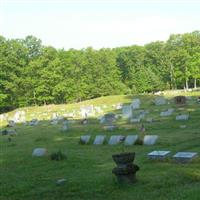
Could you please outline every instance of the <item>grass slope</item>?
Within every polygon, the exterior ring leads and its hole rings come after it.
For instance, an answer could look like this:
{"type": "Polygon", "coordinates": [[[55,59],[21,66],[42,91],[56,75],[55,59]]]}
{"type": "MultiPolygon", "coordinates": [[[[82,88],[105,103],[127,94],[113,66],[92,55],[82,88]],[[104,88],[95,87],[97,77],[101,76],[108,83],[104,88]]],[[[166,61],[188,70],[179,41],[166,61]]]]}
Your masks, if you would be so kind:
{"type": "MultiPolygon", "coordinates": [[[[153,123],[148,123],[144,122],[148,134],[157,134],[159,137],[158,143],[153,146],[147,146],[135,145],[123,148],[121,144],[113,147],[106,144],[101,146],[83,145],[78,144],[80,135],[87,134],[92,134],[92,139],[99,134],[106,134],[108,140],[110,135],[119,134],[127,135],[130,134],[139,134],[139,124],[130,124],[126,121],[121,119],[116,122],[118,129],[111,131],[105,131],[96,118],[90,119],[89,125],[81,125],[77,118],[77,123],[70,125],[70,130],[64,133],[59,131],[61,124],[53,126],[48,123],[49,116],[43,118],[39,125],[34,127],[19,125],[16,127],[18,135],[12,138],[11,142],[7,142],[7,136],[0,136],[0,200],[62,200],[66,199],[75,200],[81,199],[86,200],[118,199],[151,200],[200,200],[200,158],[189,164],[177,164],[170,160],[162,162],[154,162],[147,159],[146,154],[153,150],[170,150],[173,154],[179,151],[195,151],[200,153],[200,104],[197,104],[194,97],[188,102],[187,106],[181,108],[173,104],[161,106],[156,106],[152,104],[153,96],[149,95],[144,95],[139,97],[142,101],[141,109],[148,109],[150,112],[149,116],[159,120],[153,123]],[[136,158],[135,163],[140,166],[140,170],[137,174],[138,182],[133,185],[127,186],[119,185],[111,172],[115,165],[112,159],[112,154],[121,152],[122,148],[126,151],[136,152],[136,158]],[[62,161],[51,161],[48,157],[38,158],[31,157],[32,150],[36,147],[44,147],[48,149],[49,153],[60,150],[67,155],[67,159],[62,161]],[[176,108],[176,112],[170,117],[159,117],[159,112],[171,107],[176,108]],[[179,113],[187,113],[190,112],[190,120],[183,122],[179,122],[175,121],[175,116],[179,113]],[[56,179],[66,178],[67,180],[64,185],[59,186],[55,185],[56,179]],[[188,125],[185,129],[178,128],[182,124],[188,125]]],[[[27,112],[30,120],[34,111],[36,117],[40,113],[49,111],[49,114],[56,111],[60,113],[70,110],[77,109],[82,105],[109,105],[105,110],[107,112],[113,109],[112,105],[119,102],[124,103],[130,102],[133,97],[127,96],[113,96],[109,97],[104,97],[77,104],[65,105],[53,105],[49,106],[24,108],[27,112]]],[[[192,96],[200,96],[200,92],[186,94],[192,96]]],[[[1,122],[1,128],[4,129],[5,122],[1,122]]],[[[167,98],[172,102],[170,94],[167,98]]],[[[9,113],[10,117],[14,112],[9,113]]]]}

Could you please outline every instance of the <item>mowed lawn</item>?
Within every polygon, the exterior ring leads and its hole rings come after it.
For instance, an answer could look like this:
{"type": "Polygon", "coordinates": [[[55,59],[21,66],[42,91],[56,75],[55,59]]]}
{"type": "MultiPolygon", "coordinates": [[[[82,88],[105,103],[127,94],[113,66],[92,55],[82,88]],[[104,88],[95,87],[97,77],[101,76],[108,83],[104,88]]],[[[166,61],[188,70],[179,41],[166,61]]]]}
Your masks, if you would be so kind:
{"type": "MultiPolygon", "coordinates": [[[[49,121],[44,119],[35,127],[26,126],[18,124],[16,127],[18,135],[12,138],[11,142],[8,141],[8,136],[0,136],[0,200],[76,200],[80,199],[89,200],[103,199],[122,200],[130,199],[139,200],[200,200],[200,158],[196,158],[193,162],[186,164],[177,163],[170,159],[163,161],[152,161],[147,158],[147,153],[156,150],[170,150],[172,155],[179,151],[187,151],[200,153],[200,105],[196,101],[196,96],[200,96],[200,92],[188,93],[192,97],[188,102],[186,106],[181,107],[174,104],[173,99],[170,95],[166,97],[172,103],[162,106],[156,106],[151,102],[156,96],[146,95],[139,96],[142,103],[140,109],[149,110],[147,117],[153,117],[156,121],[152,123],[143,122],[146,128],[146,134],[154,134],[160,136],[155,146],[148,146],[136,145],[125,147],[122,145],[110,146],[106,143],[100,146],[94,146],[92,143],[96,135],[105,134],[107,141],[111,135],[121,135],[140,134],[139,129],[141,124],[131,124],[122,118],[116,121],[117,129],[113,131],[105,131],[97,118],[89,119],[89,125],[81,125],[80,120],[76,119],[76,123],[70,125],[68,131],[64,132],[60,131],[62,124],[54,125],[50,125],[49,121]],[[115,165],[112,159],[112,154],[123,152],[136,152],[136,156],[135,163],[141,168],[137,173],[137,182],[132,185],[119,185],[116,181],[116,177],[111,173],[115,165]],[[33,148],[42,147],[47,149],[49,154],[56,151],[60,150],[67,155],[67,159],[62,161],[51,161],[48,156],[40,158],[32,157],[33,148]],[[92,137],[90,144],[86,145],[79,144],[79,140],[80,136],[89,133],[92,137]],[[167,108],[175,108],[176,110],[170,117],[160,117],[159,113],[167,108]],[[180,113],[189,113],[190,117],[188,121],[175,121],[175,116],[180,113]],[[66,178],[66,182],[62,185],[56,185],[56,180],[66,178]],[[180,129],[179,125],[186,125],[186,128],[180,129]]],[[[137,97],[123,96],[114,96],[101,98],[84,103],[87,104],[100,105],[104,104],[108,105],[107,112],[112,111],[112,103],[126,103],[131,102],[131,99],[137,97]]],[[[62,105],[53,107],[53,112],[62,108],[73,109],[80,106],[80,104],[75,104],[71,105],[62,105]]],[[[40,111],[45,112],[45,107],[35,107],[31,108],[26,108],[29,114],[40,111]]],[[[5,122],[0,128],[4,129],[5,122]]]]}

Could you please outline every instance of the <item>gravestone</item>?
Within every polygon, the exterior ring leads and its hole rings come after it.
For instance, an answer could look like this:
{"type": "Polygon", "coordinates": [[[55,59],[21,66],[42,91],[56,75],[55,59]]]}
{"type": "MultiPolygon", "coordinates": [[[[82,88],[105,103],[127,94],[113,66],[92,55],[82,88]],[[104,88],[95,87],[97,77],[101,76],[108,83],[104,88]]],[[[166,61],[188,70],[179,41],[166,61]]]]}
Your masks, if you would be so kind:
{"type": "Polygon", "coordinates": [[[36,119],[32,119],[29,123],[30,126],[35,126],[40,122],[36,119]]]}
{"type": "Polygon", "coordinates": [[[13,120],[9,120],[8,123],[9,128],[10,127],[14,127],[15,126],[15,122],[13,120]]]}
{"type": "Polygon", "coordinates": [[[91,136],[89,135],[85,135],[80,137],[80,142],[81,144],[85,144],[89,143],[91,136]]]}
{"type": "Polygon", "coordinates": [[[131,104],[131,106],[133,110],[141,108],[140,107],[140,103],[141,105],[140,99],[134,99],[131,104]]]}
{"type": "Polygon", "coordinates": [[[180,125],[179,127],[182,129],[186,128],[186,125],[180,125]]]}
{"type": "Polygon", "coordinates": [[[122,107],[122,117],[128,119],[126,118],[131,118],[132,116],[132,107],[130,105],[126,105],[122,107]]]}
{"type": "Polygon", "coordinates": [[[157,159],[161,160],[167,158],[169,156],[170,152],[171,151],[153,151],[149,153],[148,152],[148,157],[151,159],[157,159]]]}
{"type": "Polygon", "coordinates": [[[124,145],[128,145],[126,146],[131,145],[135,144],[136,140],[137,142],[138,136],[139,135],[129,135],[127,136],[126,137],[124,143],[124,145]]]}
{"type": "Polygon", "coordinates": [[[196,157],[197,157],[197,153],[195,152],[180,152],[176,153],[173,157],[175,161],[180,162],[189,162],[196,157]]]}
{"type": "Polygon", "coordinates": [[[108,126],[104,126],[104,130],[111,131],[112,131],[117,127],[114,125],[106,125],[108,126]]]}
{"type": "Polygon", "coordinates": [[[156,142],[158,138],[158,136],[156,135],[145,135],[143,140],[143,144],[146,145],[154,145],[156,142]]]}
{"type": "Polygon", "coordinates": [[[121,143],[121,142],[124,138],[124,136],[118,135],[115,135],[111,136],[109,141],[108,144],[111,145],[116,145],[120,143],[121,143]]]}
{"type": "Polygon", "coordinates": [[[165,105],[166,103],[166,99],[163,97],[157,97],[155,100],[155,105],[165,105]]]}
{"type": "Polygon", "coordinates": [[[189,119],[189,115],[187,114],[181,114],[176,116],[176,120],[179,121],[188,120],[189,119]]]}
{"type": "Polygon", "coordinates": [[[174,111],[174,109],[172,108],[170,108],[166,111],[164,111],[160,113],[160,116],[164,117],[172,115],[172,114],[174,111]]]}
{"type": "Polygon", "coordinates": [[[95,139],[93,144],[96,145],[102,145],[103,144],[105,139],[105,135],[97,135],[95,139]]]}
{"type": "Polygon", "coordinates": [[[47,155],[47,150],[44,148],[37,148],[33,150],[32,156],[39,157],[41,157],[47,155]]]}
{"type": "Polygon", "coordinates": [[[153,122],[153,118],[148,118],[147,117],[146,122],[151,123],[153,122]]]}

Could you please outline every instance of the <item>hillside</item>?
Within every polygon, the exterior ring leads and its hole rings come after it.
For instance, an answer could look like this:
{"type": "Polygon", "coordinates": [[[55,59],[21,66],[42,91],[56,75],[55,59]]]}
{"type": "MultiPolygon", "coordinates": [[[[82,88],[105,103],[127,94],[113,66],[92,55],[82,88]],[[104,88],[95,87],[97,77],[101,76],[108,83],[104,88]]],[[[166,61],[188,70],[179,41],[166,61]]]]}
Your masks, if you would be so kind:
{"type": "Polygon", "coordinates": [[[169,199],[177,200],[181,199],[188,200],[199,200],[200,193],[199,189],[200,185],[200,158],[198,157],[190,163],[182,164],[175,162],[170,158],[163,161],[153,161],[148,159],[147,154],[154,150],[170,150],[172,156],[179,151],[195,152],[200,153],[200,103],[197,102],[197,97],[200,96],[200,92],[190,92],[186,93],[174,92],[172,93],[166,92],[164,96],[167,102],[163,105],[155,105],[154,102],[157,97],[156,95],[120,96],[108,96],[95,99],[74,104],[60,105],[53,105],[21,108],[4,114],[5,119],[0,122],[1,130],[16,130],[17,136],[0,135],[0,144],[1,148],[0,155],[0,199],[5,200],[43,200],[68,199],[72,200],[83,199],[100,199],[104,199],[165,200],[169,199]],[[135,184],[126,186],[120,185],[116,182],[116,177],[111,173],[115,165],[112,159],[112,154],[119,153],[123,151],[132,152],[136,152],[136,156],[135,163],[141,168],[137,173],[138,180],[135,184]],[[146,129],[145,135],[158,135],[158,140],[156,144],[152,146],[138,145],[125,146],[122,144],[110,146],[107,143],[111,135],[121,135],[125,136],[133,134],[141,136],[140,128],[143,123],[146,129]],[[147,111],[145,117],[141,119],[140,123],[130,123],[130,120],[125,119],[121,116],[122,110],[118,108],[123,105],[128,105],[136,98],[141,99],[141,106],[134,112],[140,112],[147,111]],[[105,124],[101,124],[99,120],[101,116],[110,112],[114,113],[118,116],[114,123],[115,129],[111,131],[105,129],[105,124]],[[26,116],[26,123],[15,124],[14,127],[7,127],[7,120],[12,120],[17,111],[24,111],[26,116]],[[88,124],[81,124],[83,117],[81,117],[80,108],[90,107],[93,106],[95,110],[94,114],[88,117],[88,124]],[[31,156],[33,149],[39,147],[47,148],[48,156],[39,158],[31,156]],[[67,156],[67,160],[55,161],[49,159],[50,153],[60,150],[67,156]],[[101,134],[106,135],[106,140],[105,144],[98,146],[92,144],[95,136],[101,134]],[[188,95],[186,105],[176,105],[173,98],[178,95],[188,95]],[[89,144],[85,145],[79,144],[80,135],[92,135],[89,144]],[[180,114],[189,114],[189,119],[185,121],[176,121],[176,116],[180,114]],[[169,116],[161,117],[160,113],[170,108],[174,108],[174,112],[169,116]],[[53,125],[50,123],[55,114],[59,118],[58,123],[53,125]],[[62,129],[64,120],[68,119],[68,130],[64,131],[62,129]],[[62,185],[56,185],[56,180],[64,178],[67,181],[62,185]],[[38,119],[38,124],[30,127],[29,123],[32,119],[38,119]],[[152,122],[147,122],[148,117],[152,119],[152,122]]]}

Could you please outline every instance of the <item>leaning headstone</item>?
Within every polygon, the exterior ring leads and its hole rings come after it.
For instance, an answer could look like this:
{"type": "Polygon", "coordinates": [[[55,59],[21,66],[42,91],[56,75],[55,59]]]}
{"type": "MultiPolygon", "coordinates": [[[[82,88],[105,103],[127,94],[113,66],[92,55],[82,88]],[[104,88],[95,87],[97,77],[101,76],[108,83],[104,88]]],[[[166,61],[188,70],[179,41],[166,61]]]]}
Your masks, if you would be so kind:
{"type": "Polygon", "coordinates": [[[118,135],[113,135],[115,136],[111,136],[109,141],[108,144],[111,145],[115,145],[119,144],[122,140],[123,138],[124,140],[124,136],[118,135]]]}
{"type": "Polygon", "coordinates": [[[85,136],[81,136],[80,139],[80,143],[83,144],[88,144],[90,140],[90,137],[92,136],[88,135],[83,135],[85,136]]]}
{"type": "Polygon", "coordinates": [[[33,150],[32,156],[39,157],[41,157],[47,155],[47,150],[44,148],[37,148],[33,150]]]}
{"type": "Polygon", "coordinates": [[[158,136],[156,135],[146,135],[145,137],[144,135],[143,144],[146,145],[154,145],[156,142],[158,138],[158,136]]]}
{"type": "Polygon", "coordinates": [[[173,157],[175,161],[180,162],[189,162],[196,157],[197,157],[197,153],[195,152],[180,152],[176,153],[173,157]]]}
{"type": "Polygon", "coordinates": [[[132,145],[135,144],[136,140],[137,142],[138,136],[139,135],[130,135],[126,136],[124,143],[124,144],[128,146],[128,145],[132,145]]]}
{"type": "Polygon", "coordinates": [[[177,122],[178,121],[188,120],[189,119],[189,115],[187,114],[180,114],[182,115],[177,115],[176,118],[177,122]]]}
{"type": "Polygon", "coordinates": [[[162,160],[166,158],[169,157],[170,151],[151,151],[153,152],[148,153],[148,156],[150,159],[157,160],[155,159],[162,160]]]}
{"type": "Polygon", "coordinates": [[[102,145],[103,144],[105,139],[105,135],[97,135],[95,139],[93,144],[96,145],[102,145]]]}
{"type": "Polygon", "coordinates": [[[157,97],[155,100],[155,105],[165,105],[166,103],[166,99],[162,97],[157,97]]]}

